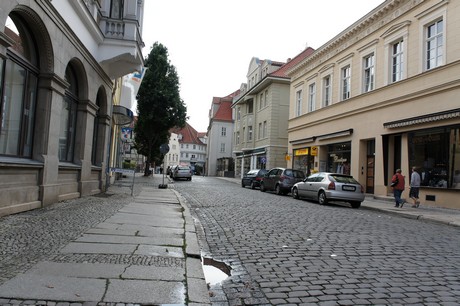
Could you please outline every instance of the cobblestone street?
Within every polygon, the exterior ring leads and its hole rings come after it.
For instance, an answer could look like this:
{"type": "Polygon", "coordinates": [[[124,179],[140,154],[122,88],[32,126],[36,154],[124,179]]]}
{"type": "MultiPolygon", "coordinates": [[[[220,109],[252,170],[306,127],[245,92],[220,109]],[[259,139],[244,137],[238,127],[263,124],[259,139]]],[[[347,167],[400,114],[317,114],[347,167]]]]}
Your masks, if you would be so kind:
{"type": "Polygon", "coordinates": [[[224,262],[232,268],[232,276],[211,288],[213,305],[434,305],[457,305],[460,298],[460,228],[403,218],[397,216],[364,209],[353,209],[344,206],[332,205],[322,206],[313,202],[295,200],[288,196],[281,196],[244,188],[239,185],[214,178],[194,177],[194,182],[176,182],[174,187],[186,198],[192,211],[200,221],[202,226],[200,239],[203,243],[205,256],[224,262]]]}

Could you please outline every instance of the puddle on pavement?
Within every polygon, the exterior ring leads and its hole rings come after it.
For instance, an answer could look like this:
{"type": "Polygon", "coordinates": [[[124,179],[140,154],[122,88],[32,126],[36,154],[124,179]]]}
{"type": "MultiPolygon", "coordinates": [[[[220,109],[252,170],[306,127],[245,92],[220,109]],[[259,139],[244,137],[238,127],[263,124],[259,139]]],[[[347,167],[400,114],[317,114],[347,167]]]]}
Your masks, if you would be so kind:
{"type": "Polygon", "coordinates": [[[223,262],[217,261],[211,258],[202,257],[202,262],[203,270],[206,282],[210,286],[212,286],[220,283],[226,279],[231,275],[231,269],[228,265],[223,262]]]}

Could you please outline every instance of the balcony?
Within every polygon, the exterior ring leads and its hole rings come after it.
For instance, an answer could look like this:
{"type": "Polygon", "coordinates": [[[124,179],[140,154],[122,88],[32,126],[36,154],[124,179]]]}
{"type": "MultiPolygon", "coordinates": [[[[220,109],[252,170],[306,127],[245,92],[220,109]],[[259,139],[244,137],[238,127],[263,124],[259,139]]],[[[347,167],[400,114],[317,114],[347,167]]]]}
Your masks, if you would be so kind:
{"type": "Polygon", "coordinates": [[[99,57],[98,59],[100,64],[112,79],[126,75],[135,71],[141,71],[144,65],[144,59],[141,51],[144,46],[141,36],[138,21],[126,19],[121,20],[117,19],[111,19],[106,17],[100,16],[99,25],[101,31],[104,37],[103,41],[99,46],[99,57]]]}

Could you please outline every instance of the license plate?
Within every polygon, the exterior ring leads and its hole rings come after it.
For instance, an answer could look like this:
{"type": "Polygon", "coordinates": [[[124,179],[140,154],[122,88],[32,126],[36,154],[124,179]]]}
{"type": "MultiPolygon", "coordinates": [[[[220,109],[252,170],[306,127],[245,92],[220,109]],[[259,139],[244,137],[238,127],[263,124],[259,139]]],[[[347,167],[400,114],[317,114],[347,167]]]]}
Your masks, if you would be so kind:
{"type": "Polygon", "coordinates": [[[343,187],[342,185],[342,190],[347,191],[355,191],[356,189],[356,187],[354,186],[344,185],[343,187]]]}

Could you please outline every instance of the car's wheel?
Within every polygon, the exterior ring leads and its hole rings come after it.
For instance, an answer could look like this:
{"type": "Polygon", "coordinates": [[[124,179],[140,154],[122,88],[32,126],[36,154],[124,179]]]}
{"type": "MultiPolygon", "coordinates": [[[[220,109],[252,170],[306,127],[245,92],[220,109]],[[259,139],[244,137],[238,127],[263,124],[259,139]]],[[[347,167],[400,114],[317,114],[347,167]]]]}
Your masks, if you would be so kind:
{"type": "Polygon", "coordinates": [[[283,195],[283,192],[282,192],[279,184],[278,183],[275,187],[275,193],[278,195],[283,195]]]}
{"type": "Polygon", "coordinates": [[[350,202],[352,208],[359,208],[361,206],[361,202],[355,201],[354,202],[350,202]]]}
{"type": "Polygon", "coordinates": [[[292,189],[292,197],[295,199],[299,199],[298,189],[295,187],[292,189]]]}
{"type": "Polygon", "coordinates": [[[193,179],[191,177],[187,180],[191,181],[193,179]]]}
{"type": "Polygon", "coordinates": [[[260,190],[261,192],[265,192],[266,190],[263,182],[261,182],[260,186],[260,190]]]}
{"type": "Polygon", "coordinates": [[[250,187],[252,188],[250,189],[255,189],[256,187],[254,181],[252,181],[250,187]]]}
{"type": "Polygon", "coordinates": [[[245,188],[245,185],[243,181],[241,183],[241,187],[245,188]]]}
{"type": "Polygon", "coordinates": [[[321,191],[318,196],[318,200],[319,204],[324,205],[326,205],[328,202],[326,195],[324,191],[321,191]]]}

